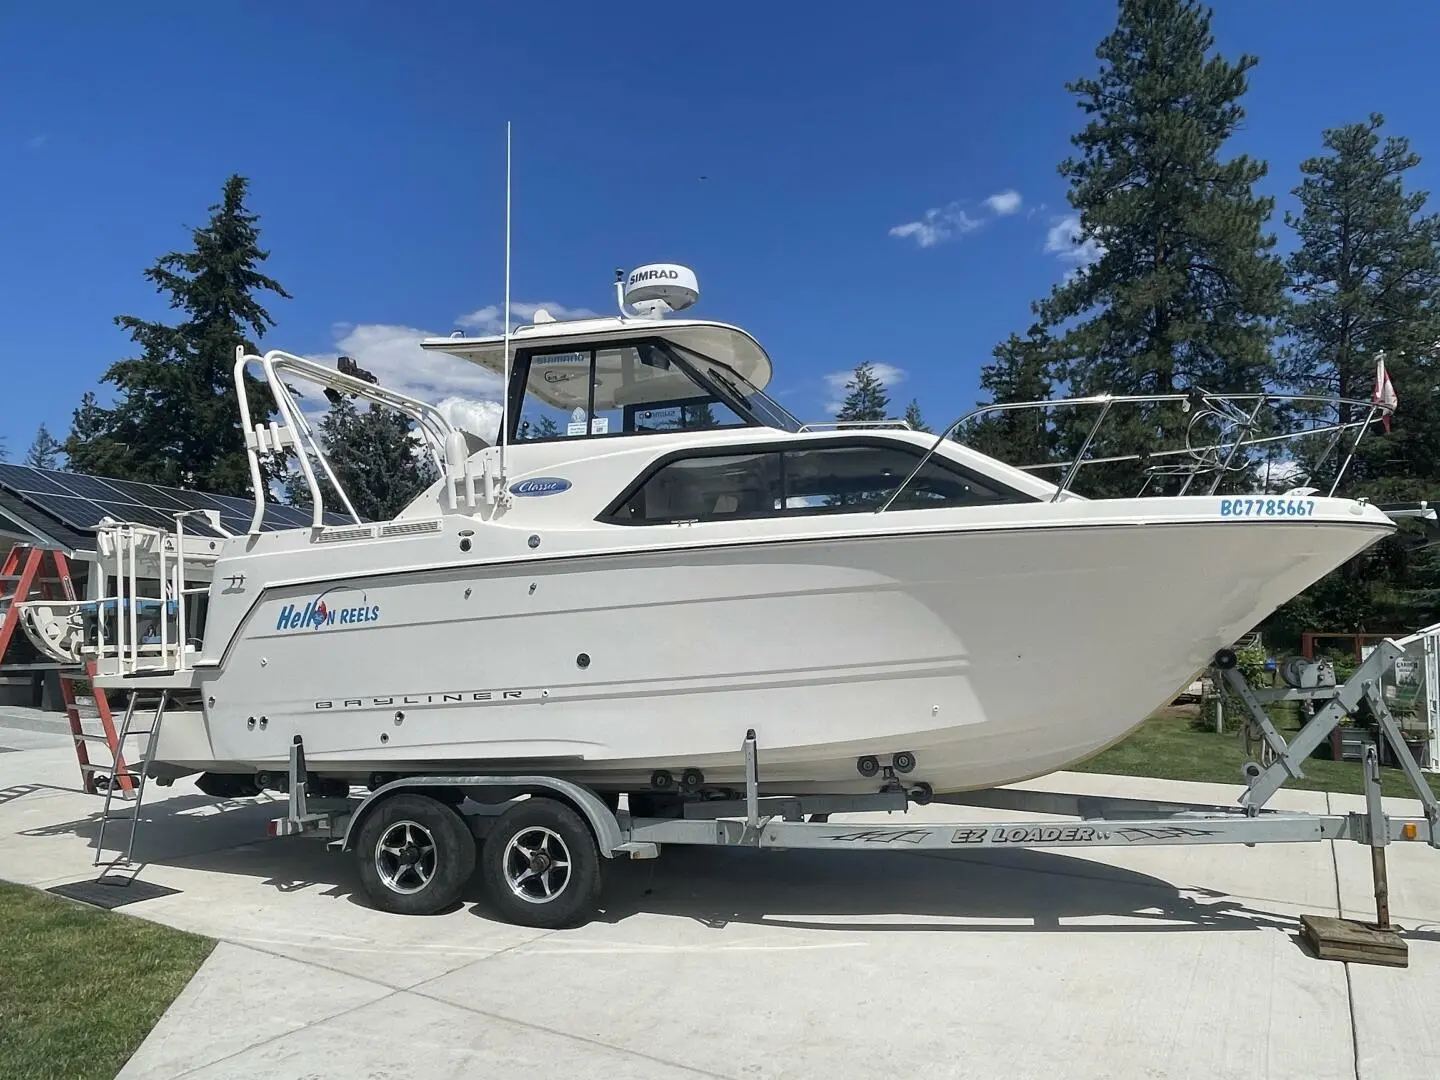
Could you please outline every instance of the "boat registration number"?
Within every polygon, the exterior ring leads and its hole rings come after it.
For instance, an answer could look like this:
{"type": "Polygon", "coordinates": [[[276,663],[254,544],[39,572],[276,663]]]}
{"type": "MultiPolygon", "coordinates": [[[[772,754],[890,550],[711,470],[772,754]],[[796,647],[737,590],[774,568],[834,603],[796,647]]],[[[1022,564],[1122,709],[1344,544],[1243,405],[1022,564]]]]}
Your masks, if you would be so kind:
{"type": "Polygon", "coordinates": [[[1313,516],[1315,509],[1315,499],[1304,499],[1238,497],[1220,500],[1220,516],[1225,517],[1296,517],[1313,516]]]}

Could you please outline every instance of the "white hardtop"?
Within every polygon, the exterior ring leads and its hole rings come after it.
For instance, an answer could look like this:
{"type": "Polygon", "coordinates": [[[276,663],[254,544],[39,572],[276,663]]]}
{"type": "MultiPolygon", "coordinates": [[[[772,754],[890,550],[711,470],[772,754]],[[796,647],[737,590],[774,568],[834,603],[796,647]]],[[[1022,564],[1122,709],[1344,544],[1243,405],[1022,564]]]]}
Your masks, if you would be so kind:
{"type": "MultiPolygon", "coordinates": [[[[553,350],[557,352],[620,347],[629,342],[649,338],[659,338],[725,364],[758,389],[764,389],[774,373],[770,357],[754,337],[734,325],[705,320],[638,318],[613,316],[571,320],[540,320],[537,312],[537,322],[516,327],[508,337],[512,356],[519,350],[553,350]]],[[[427,338],[421,342],[422,349],[445,352],[477,364],[503,377],[505,370],[505,336],[427,338]]]]}

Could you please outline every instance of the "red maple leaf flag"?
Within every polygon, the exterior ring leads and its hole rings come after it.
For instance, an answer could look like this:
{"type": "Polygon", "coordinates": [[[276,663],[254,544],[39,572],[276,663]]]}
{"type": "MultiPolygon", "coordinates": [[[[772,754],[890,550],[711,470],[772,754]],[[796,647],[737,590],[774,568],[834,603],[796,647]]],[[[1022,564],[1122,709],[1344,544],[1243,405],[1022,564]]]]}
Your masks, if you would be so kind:
{"type": "Polygon", "coordinates": [[[1377,357],[1376,380],[1371,402],[1388,410],[1382,417],[1383,429],[1388,433],[1391,428],[1391,413],[1398,407],[1398,398],[1385,366],[1383,351],[1377,357]]]}

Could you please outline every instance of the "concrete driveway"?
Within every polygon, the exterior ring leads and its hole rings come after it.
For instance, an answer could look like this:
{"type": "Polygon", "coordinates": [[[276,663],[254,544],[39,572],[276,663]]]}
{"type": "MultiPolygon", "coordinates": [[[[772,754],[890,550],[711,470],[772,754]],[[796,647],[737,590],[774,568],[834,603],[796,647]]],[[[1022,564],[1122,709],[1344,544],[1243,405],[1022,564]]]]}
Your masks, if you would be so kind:
{"type": "MultiPolygon", "coordinates": [[[[534,1074],[557,1077],[1055,1077],[1433,1078],[1440,1056],[1440,1030],[1431,1013],[1440,991],[1440,853],[1418,846],[1389,849],[1393,913],[1411,945],[1407,970],[1339,964],[1310,958],[1295,939],[1301,913],[1373,917],[1368,852],[1354,843],[1135,849],[1067,854],[1033,851],[909,854],[669,849],[658,861],[612,865],[600,918],[579,929],[546,933],[494,922],[477,895],[453,912],[429,918],[390,916],[365,907],[352,861],[310,838],[266,839],[264,828],[280,804],[212,801],[183,782],[147,800],[136,850],[143,880],[180,890],[120,910],[220,939],[222,943],[120,1075],[124,1078],[448,1078],[534,1074]]],[[[75,756],[54,717],[0,714],[0,795],[0,877],[41,887],[90,878],[101,800],[78,792],[75,756]]],[[[1060,773],[1028,786],[1096,794],[1230,803],[1235,788],[1060,773]]],[[[1283,792],[1274,805],[1317,811],[1359,808],[1360,798],[1283,792]]],[[[913,819],[1004,819],[1004,813],[935,806],[910,812],[913,819]]],[[[1415,813],[1417,804],[1394,801],[1392,812],[1415,813]]]]}

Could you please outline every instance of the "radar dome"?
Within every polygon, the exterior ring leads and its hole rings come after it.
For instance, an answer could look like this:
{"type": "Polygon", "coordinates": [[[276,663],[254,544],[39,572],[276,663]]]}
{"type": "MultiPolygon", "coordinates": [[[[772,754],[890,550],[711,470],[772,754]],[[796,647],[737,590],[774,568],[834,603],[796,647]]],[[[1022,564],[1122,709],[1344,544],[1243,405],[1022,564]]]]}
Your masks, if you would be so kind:
{"type": "Polygon", "coordinates": [[[661,317],[667,313],[681,311],[693,305],[698,299],[698,284],[695,274],[686,266],[675,264],[658,263],[645,265],[632,270],[626,279],[623,298],[625,304],[654,317],[661,317]]]}

